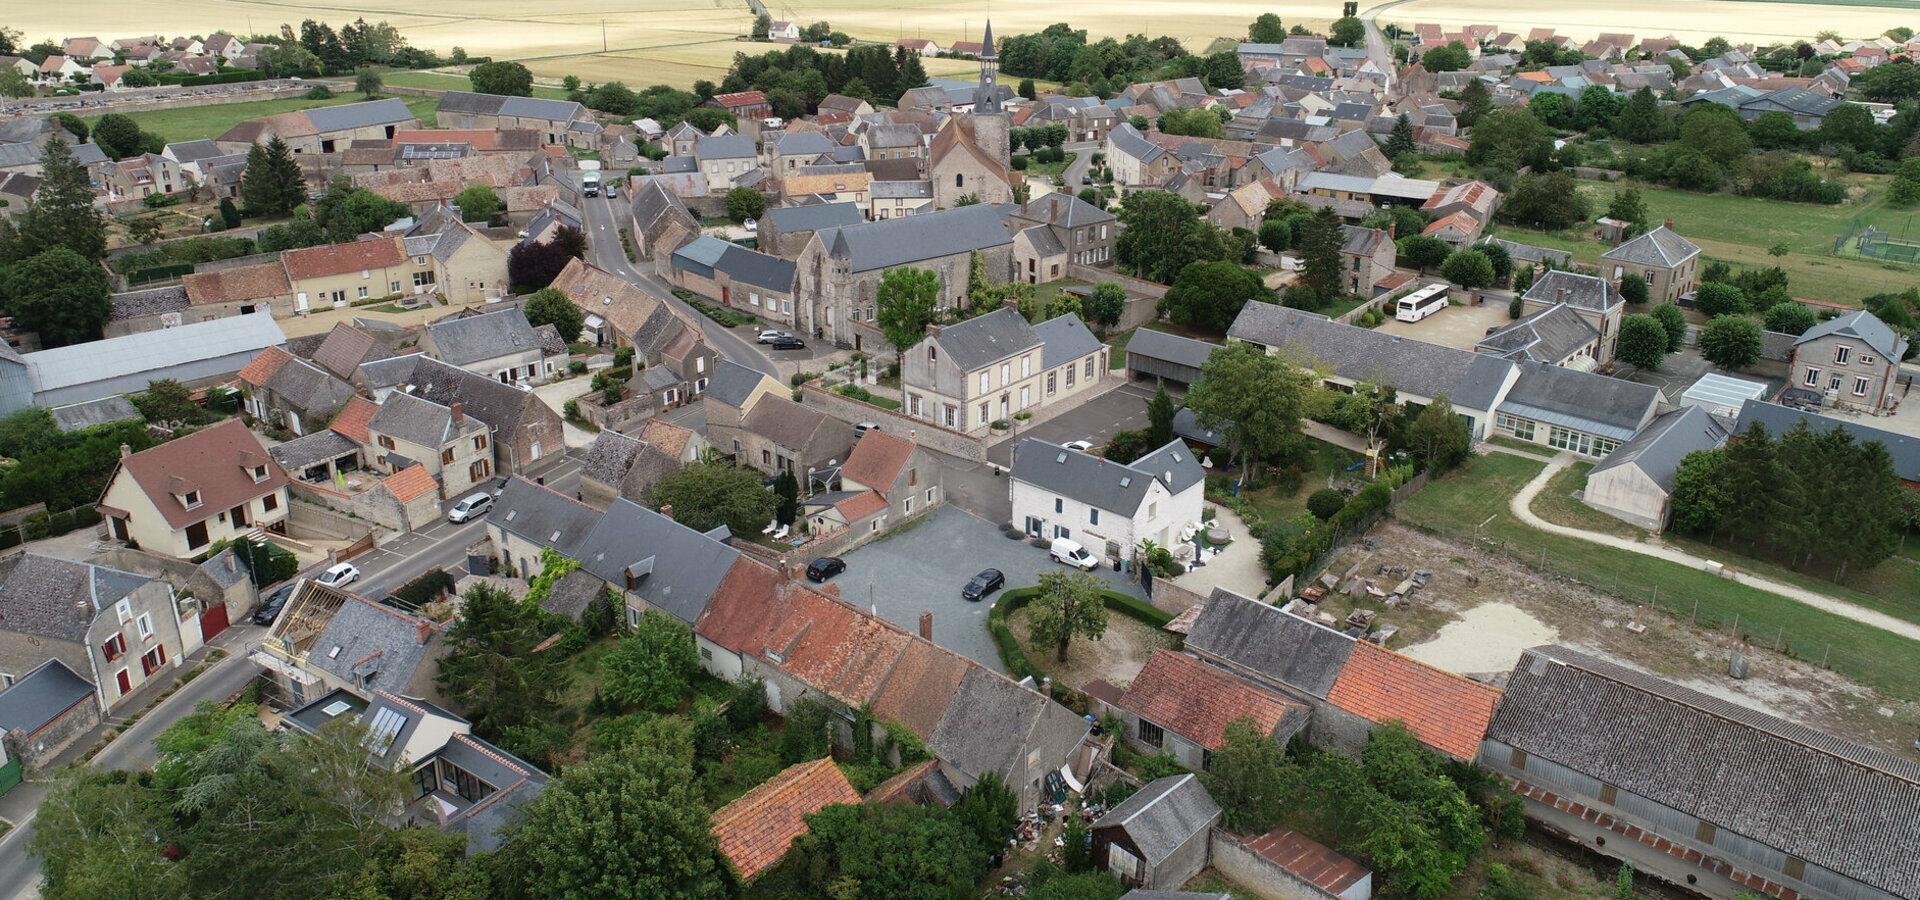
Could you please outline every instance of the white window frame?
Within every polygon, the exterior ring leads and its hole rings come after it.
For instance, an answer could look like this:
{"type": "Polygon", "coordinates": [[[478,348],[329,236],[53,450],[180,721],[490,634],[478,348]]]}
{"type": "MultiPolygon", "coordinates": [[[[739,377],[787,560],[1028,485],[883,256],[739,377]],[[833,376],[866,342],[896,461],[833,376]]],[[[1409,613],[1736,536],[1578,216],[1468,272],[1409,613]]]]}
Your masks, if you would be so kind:
{"type": "Polygon", "coordinates": [[[1866,396],[1870,387],[1871,383],[1869,378],[1862,376],[1856,376],[1854,384],[1853,396],[1866,396]]]}
{"type": "Polygon", "coordinates": [[[1818,368],[1809,367],[1806,372],[1803,378],[1803,385],[1812,388],[1817,388],[1820,382],[1820,377],[1823,371],[1818,368]]]}
{"type": "Polygon", "coordinates": [[[142,613],[136,617],[135,621],[139,635],[143,639],[152,637],[155,633],[151,613],[142,613]]]}
{"type": "Polygon", "coordinates": [[[120,599],[115,605],[117,620],[121,625],[132,620],[134,615],[130,601],[126,599],[120,599]]]}
{"type": "Polygon", "coordinates": [[[1837,345],[1835,349],[1834,363],[1837,365],[1844,365],[1848,363],[1851,357],[1852,348],[1845,345],[1837,345]]]}

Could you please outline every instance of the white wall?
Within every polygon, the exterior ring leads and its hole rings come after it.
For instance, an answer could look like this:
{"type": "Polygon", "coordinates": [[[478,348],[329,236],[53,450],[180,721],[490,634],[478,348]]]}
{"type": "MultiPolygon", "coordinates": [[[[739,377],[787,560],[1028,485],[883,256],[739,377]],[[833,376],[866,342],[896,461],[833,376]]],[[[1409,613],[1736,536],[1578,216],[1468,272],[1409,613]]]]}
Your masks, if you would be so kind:
{"type": "Polygon", "coordinates": [[[1156,476],[1151,484],[1147,496],[1132,518],[1107,510],[1100,510],[1098,524],[1091,522],[1094,507],[1077,499],[1062,496],[1033,484],[1011,478],[1012,524],[1017,528],[1026,529],[1028,516],[1044,522],[1041,536],[1050,539],[1056,536],[1056,526],[1069,529],[1067,537],[1081,544],[1097,557],[1108,557],[1107,541],[1118,542],[1122,556],[1130,557],[1142,539],[1150,539],[1163,546],[1178,540],[1182,524],[1199,520],[1204,494],[1203,484],[1198,483],[1176,498],[1156,476]],[[1056,499],[1060,500],[1060,512],[1056,512],[1056,499]]]}

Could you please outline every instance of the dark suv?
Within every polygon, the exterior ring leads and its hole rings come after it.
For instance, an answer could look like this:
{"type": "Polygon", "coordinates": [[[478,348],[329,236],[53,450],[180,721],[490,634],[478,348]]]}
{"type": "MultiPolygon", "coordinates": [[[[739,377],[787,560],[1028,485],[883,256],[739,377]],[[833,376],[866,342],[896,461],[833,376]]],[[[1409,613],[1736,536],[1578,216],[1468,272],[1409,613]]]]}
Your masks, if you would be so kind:
{"type": "Polygon", "coordinates": [[[263,599],[252,615],[253,624],[266,626],[272,624],[283,610],[295,587],[298,582],[288,582],[263,599]]]}

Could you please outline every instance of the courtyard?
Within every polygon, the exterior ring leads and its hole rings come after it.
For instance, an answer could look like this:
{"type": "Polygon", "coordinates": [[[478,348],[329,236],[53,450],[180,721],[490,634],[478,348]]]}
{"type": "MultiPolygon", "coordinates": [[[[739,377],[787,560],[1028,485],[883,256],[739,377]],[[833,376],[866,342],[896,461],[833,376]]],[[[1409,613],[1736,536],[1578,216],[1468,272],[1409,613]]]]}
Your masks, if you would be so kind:
{"type": "Polygon", "coordinates": [[[1507,314],[1508,297],[1488,294],[1478,306],[1451,305],[1418,322],[1404,322],[1393,318],[1391,306],[1383,306],[1382,310],[1388,317],[1375,331],[1471,351],[1490,329],[1503,326],[1512,321],[1507,314]]]}

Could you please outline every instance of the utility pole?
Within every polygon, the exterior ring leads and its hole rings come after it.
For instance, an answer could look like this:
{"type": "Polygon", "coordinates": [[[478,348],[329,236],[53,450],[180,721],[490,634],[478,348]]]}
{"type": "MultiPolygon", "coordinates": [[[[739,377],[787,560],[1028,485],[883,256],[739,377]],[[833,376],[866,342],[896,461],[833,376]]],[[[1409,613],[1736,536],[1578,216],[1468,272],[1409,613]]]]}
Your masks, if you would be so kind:
{"type": "Polygon", "coordinates": [[[606,26],[606,21],[604,17],[602,20],[603,40],[603,53],[608,52],[608,46],[606,26]]]}

